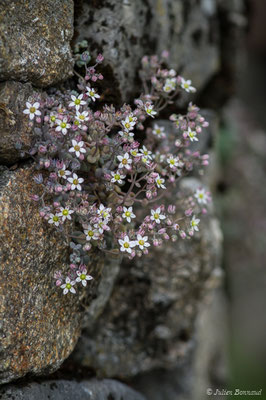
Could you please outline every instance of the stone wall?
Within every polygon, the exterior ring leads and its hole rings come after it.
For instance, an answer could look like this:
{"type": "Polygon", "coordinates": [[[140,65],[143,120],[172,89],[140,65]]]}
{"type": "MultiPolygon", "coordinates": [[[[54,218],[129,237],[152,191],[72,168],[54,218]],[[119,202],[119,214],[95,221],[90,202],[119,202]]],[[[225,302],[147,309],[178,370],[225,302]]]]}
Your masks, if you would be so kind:
{"type": "MultiPolygon", "coordinates": [[[[132,96],[140,90],[137,73],[142,55],[169,50],[171,66],[187,78],[191,78],[199,90],[198,98],[223,70],[225,54],[228,50],[222,30],[226,23],[230,24],[231,43],[236,41],[236,34],[240,29],[237,18],[243,15],[242,1],[197,0],[100,0],[80,1],[64,0],[45,1],[35,0],[5,0],[0,3],[0,176],[0,261],[1,323],[0,382],[5,383],[25,376],[46,375],[57,369],[72,352],[79,337],[79,343],[70,360],[73,365],[87,368],[100,378],[119,378],[127,381],[149,396],[148,386],[144,384],[146,374],[172,377],[174,388],[170,400],[181,399],[182,393],[189,393],[191,386],[187,377],[193,369],[193,355],[197,333],[195,324],[202,299],[210,294],[219,271],[221,239],[219,227],[213,213],[207,218],[201,234],[188,245],[181,243],[153,253],[146,260],[130,263],[100,259],[92,260],[92,272],[95,279],[86,296],[82,295],[65,299],[54,286],[53,272],[65,264],[68,245],[42,222],[34,205],[29,198],[34,189],[32,181],[32,162],[22,155],[17,142],[22,142],[23,151],[29,148],[34,134],[26,125],[21,115],[26,99],[35,90],[45,91],[50,85],[60,85],[74,74],[71,46],[80,39],[87,39],[92,53],[100,51],[104,54],[105,89],[107,101],[132,101],[132,96]]],[[[127,399],[142,399],[141,395],[115,383],[94,381],[85,383],[88,399],[103,399],[113,392],[112,398],[120,398],[123,391],[128,390],[127,399]]],[[[217,128],[216,121],[211,126],[204,150],[215,153],[215,139],[217,128]]],[[[7,399],[11,392],[20,399],[16,386],[2,388],[1,398],[7,399]]],[[[34,398],[37,383],[33,383],[31,389],[25,388],[27,398],[34,398]]],[[[204,184],[215,185],[215,174],[209,174],[204,184]]],[[[62,398],[66,385],[63,381],[57,385],[62,391],[56,398],[62,398]]],[[[169,399],[161,387],[161,399],[169,399]]],[[[186,184],[193,187],[195,180],[189,179],[186,184]]],[[[210,170],[215,172],[215,155],[213,163],[210,170]]]]}

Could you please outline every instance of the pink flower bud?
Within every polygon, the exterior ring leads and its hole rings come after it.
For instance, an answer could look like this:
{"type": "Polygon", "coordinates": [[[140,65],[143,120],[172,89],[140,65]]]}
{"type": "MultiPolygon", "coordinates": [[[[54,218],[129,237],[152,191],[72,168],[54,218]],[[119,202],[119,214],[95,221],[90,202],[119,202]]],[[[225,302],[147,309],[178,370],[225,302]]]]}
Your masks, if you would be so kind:
{"type": "Polygon", "coordinates": [[[49,117],[47,116],[45,116],[44,119],[45,122],[49,122],[49,117]]]}
{"type": "Polygon", "coordinates": [[[82,162],[83,161],[85,157],[84,154],[80,154],[79,158],[82,162]]]}
{"type": "Polygon", "coordinates": [[[151,191],[147,191],[146,193],[146,197],[149,201],[152,197],[152,195],[151,191]]]}
{"type": "Polygon", "coordinates": [[[186,210],[185,213],[186,216],[191,216],[193,212],[192,208],[190,208],[186,210]]]}
{"type": "Polygon", "coordinates": [[[83,247],[84,251],[90,251],[92,247],[93,246],[89,243],[85,244],[83,247]]]}
{"type": "Polygon", "coordinates": [[[44,211],[40,211],[39,214],[42,218],[43,217],[46,215],[44,211]]]}
{"type": "Polygon", "coordinates": [[[54,202],[53,205],[55,208],[56,208],[60,206],[60,203],[58,202],[54,202]]]}
{"type": "Polygon", "coordinates": [[[62,283],[62,281],[58,279],[57,281],[56,279],[56,286],[60,286],[62,283]]]}
{"type": "Polygon", "coordinates": [[[168,234],[166,232],[163,236],[163,237],[165,240],[169,240],[170,238],[168,234]]]}
{"type": "Polygon", "coordinates": [[[169,218],[166,219],[166,224],[169,226],[173,225],[172,224],[172,220],[169,218]]]}
{"type": "Polygon", "coordinates": [[[42,121],[40,117],[36,117],[36,121],[37,123],[41,123],[41,121],[42,121]]]}
{"type": "Polygon", "coordinates": [[[77,269],[77,265],[76,265],[72,263],[71,262],[70,267],[72,270],[77,269]]]}
{"type": "Polygon", "coordinates": [[[153,245],[156,247],[160,246],[159,245],[159,241],[156,239],[153,240],[153,245]]]}
{"type": "Polygon", "coordinates": [[[101,53],[99,54],[98,55],[96,59],[97,64],[98,63],[102,63],[104,61],[104,57],[101,53]]]}
{"type": "Polygon", "coordinates": [[[182,239],[185,239],[187,235],[186,234],[184,231],[180,231],[180,235],[182,239]]]}
{"type": "Polygon", "coordinates": [[[60,185],[56,185],[55,190],[55,192],[59,193],[63,191],[63,187],[60,185]]]}
{"type": "Polygon", "coordinates": [[[44,163],[44,166],[47,168],[49,168],[51,164],[51,161],[50,160],[46,160],[44,163]]]}
{"type": "Polygon", "coordinates": [[[85,77],[85,81],[86,79],[87,81],[90,79],[89,75],[86,75],[85,77]]]}
{"type": "Polygon", "coordinates": [[[122,206],[118,206],[116,209],[117,212],[119,213],[123,212],[123,207],[122,206]]]}
{"type": "Polygon", "coordinates": [[[97,80],[97,76],[95,75],[93,75],[92,78],[91,78],[93,82],[96,82],[97,80]]]}
{"type": "Polygon", "coordinates": [[[209,161],[205,160],[202,162],[202,165],[207,166],[209,165],[209,161]]]}
{"type": "Polygon", "coordinates": [[[176,211],[176,206],[174,205],[169,205],[168,208],[168,213],[170,214],[174,214],[176,211]]]}

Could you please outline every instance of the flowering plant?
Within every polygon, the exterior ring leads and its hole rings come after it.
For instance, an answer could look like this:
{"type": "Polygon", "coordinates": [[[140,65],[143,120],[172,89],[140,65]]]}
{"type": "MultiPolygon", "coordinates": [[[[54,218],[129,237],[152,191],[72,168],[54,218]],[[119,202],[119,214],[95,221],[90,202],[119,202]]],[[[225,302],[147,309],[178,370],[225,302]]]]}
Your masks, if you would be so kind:
{"type": "Polygon", "coordinates": [[[90,56],[85,52],[78,57],[79,64],[85,69],[84,79],[79,73],[78,92],[68,90],[63,93],[56,90],[43,99],[37,94],[27,101],[24,113],[28,115],[36,135],[36,140],[30,154],[36,159],[39,172],[33,179],[42,187],[42,195],[33,194],[31,198],[40,204],[40,215],[66,237],[71,249],[70,260],[70,271],[65,278],[60,270],[55,274],[56,284],[62,288],[64,293],[76,293],[74,286],[79,281],[85,286],[92,277],[87,274],[87,265],[91,252],[101,251],[111,255],[123,254],[131,258],[148,253],[152,245],[159,246],[164,241],[190,238],[198,230],[199,214],[206,211],[205,207],[211,196],[202,188],[182,199],[182,210],[176,210],[175,204],[166,205],[160,202],[164,194],[170,193],[170,187],[176,187],[180,179],[192,171],[194,166],[208,165],[208,155],[200,155],[198,151],[193,152],[190,148],[191,143],[198,140],[203,128],[208,125],[196,106],[190,103],[186,115],[174,114],[169,116],[169,129],[155,119],[163,109],[172,104],[181,91],[196,92],[191,83],[178,75],[174,69],[165,69],[166,55],[165,51],[160,60],[157,56],[143,57],[140,75],[143,85],[143,92],[139,98],[134,101],[134,106],[125,104],[117,111],[113,105],[104,105],[95,87],[104,77],[96,70],[103,60],[103,55],[98,55],[94,66],[89,66],[90,56]],[[97,109],[96,103],[100,102],[101,106],[97,109]]]}

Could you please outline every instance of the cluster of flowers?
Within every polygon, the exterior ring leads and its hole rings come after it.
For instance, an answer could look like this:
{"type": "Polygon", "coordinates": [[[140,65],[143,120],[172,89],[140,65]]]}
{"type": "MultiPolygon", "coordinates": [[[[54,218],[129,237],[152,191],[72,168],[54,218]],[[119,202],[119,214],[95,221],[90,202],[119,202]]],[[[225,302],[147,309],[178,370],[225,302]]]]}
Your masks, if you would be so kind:
{"type": "Polygon", "coordinates": [[[42,195],[33,194],[31,198],[40,204],[40,215],[66,237],[71,249],[69,274],[65,278],[60,270],[55,276],[56,285],[61,287],[64,293],[75,293],[74,284],[80,282],[85,286],[92,277],[86,273],[90,252],[101,251],[112,255],[125,254],[130,258],[147,254],[151,246],[160,246],[164,241],[190,238],[198,228],[200,220],[199,214],[208,212],[205,207],[210,200],[210,194],[203,188],[198,188],[196,192],[184,198],[182,211],[174,205],[166,205],[160,203],[160,199],[171,192],[181,178],[189,173],[193,168],[208,165],[208,155],[202,155],[190,148],[191,142],[197,141],[203,128],[209,125],[199,113],[199,109],[190,103],[186,115],[170,115],[168,125],[152,121],[169,104],[173,104],[173,99],[183,90],[189,93],[196,91],[191,82],[177,75],[174,70],[163,68],[167,55],[164,51],[160,60],[157,56],[143,58],[140,76],[143,82],[144,93],[134,101],[134,107],[125,104],[117,111],[113,105],[102,105],[98,110],[94,110],[96,101],[104,103],[93,84],[104,77],[100,73],[96,73],[96,68],[103,60],[102,54],[97,57],[95,65],[88,66],[84,55],[85,74],[84,78],[79,75],[78,92],[53,92],[46,98],[31,98],[27,103],[24,112],[28,116],[36,134],[36,142],[30,153],[38,162],[39,173],[33,179],[42,187],[42,195]]]}

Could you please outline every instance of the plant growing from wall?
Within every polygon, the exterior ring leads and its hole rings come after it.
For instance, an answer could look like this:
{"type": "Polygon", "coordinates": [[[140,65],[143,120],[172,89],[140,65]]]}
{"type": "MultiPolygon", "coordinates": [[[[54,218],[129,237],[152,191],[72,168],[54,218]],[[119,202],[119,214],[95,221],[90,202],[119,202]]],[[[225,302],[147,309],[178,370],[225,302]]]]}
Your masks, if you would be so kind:
{"type": "Polygon", "coordinates": [[[186,196],[180,192],[181,204],[177,211],[175,204],[166,206],[163,199],[168,197],[173,187],[178,187],[179,181],[196,167],[201,168],[208,164],[208,155],[200,155],[198,151],[191,151],[190,144],[199,140],[203,128],[209,126],[196,106],[190,103],[186,115],[170,114],[171,128],[166,128],[158,119],[160,112],[167,109],[182,90],[189,92],[196,92],[190,81],[178,76],[175,70],[165,68],[167,53],[163,53],[161,58],[155,56],[143,58],[139,74],[143,84],[143,92],[140,97],[134,100],[134,106],[125,104],[118,110],[111,104],[102,105],[101,96],[97,89],[98,82],[103,80],[103,75],[96,69],[105,59],[99,54],[94,65],[89,65],[90,56],[87,51],[79,52],[87,45],[82,42],[76,49],[76,63],[85,70],[84,78],[80,74],[76,93],[68,90],[63,93],[56,89],[44,98],[37,94],[28,100],[24,112],[33,126],[36,137],[35,143],[29,154],[37,161],[38,172],[33,179],[42,187],[42,195],[33,194],[32,199],[39,204],[41,216],[65,237],[70,246],[70,268],[66,277],[60,270],[55,274],[56,284],[62,288],[64,294],[75,293],[78,284],[85,286],[92,277],[86,272],[91,253],[100,251],[111,256],[124,255],[132,259],[147,254],[153,246],[161,246],[167,240],[190,239],[199,228],[200,214],[206,212],[205,206],[210,200],[210,195],[203,187],[186,196]]]}

